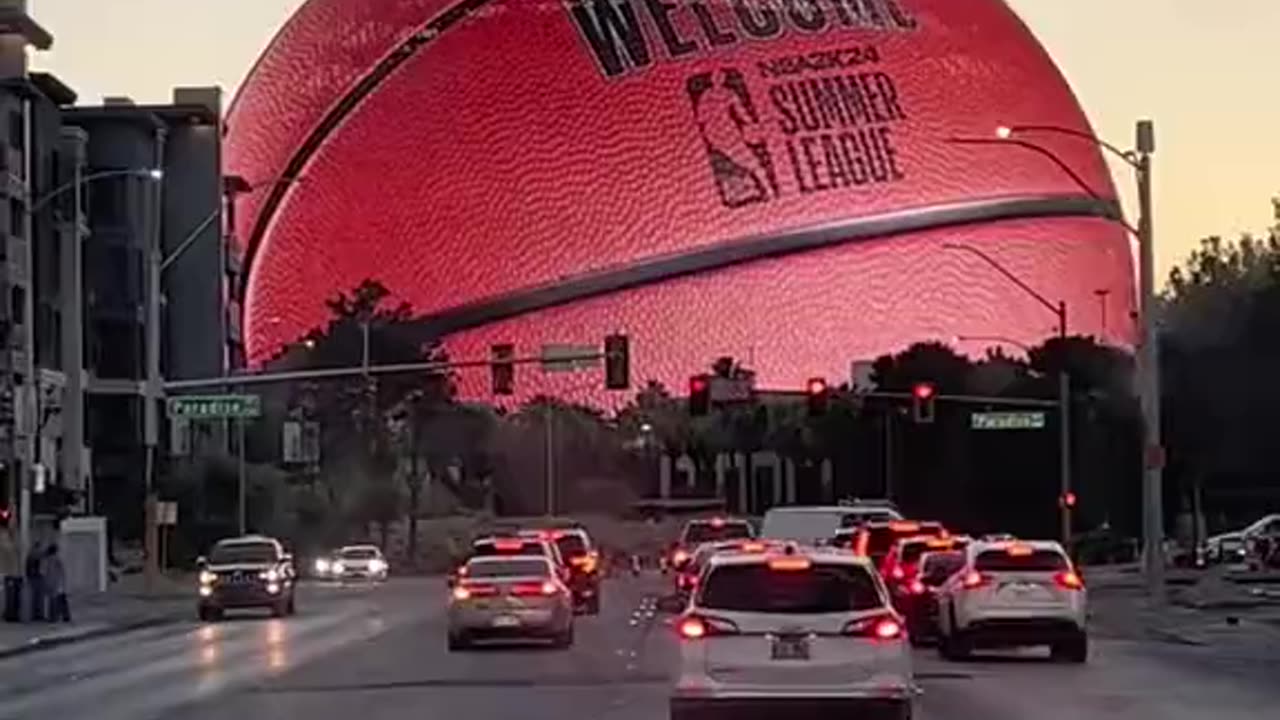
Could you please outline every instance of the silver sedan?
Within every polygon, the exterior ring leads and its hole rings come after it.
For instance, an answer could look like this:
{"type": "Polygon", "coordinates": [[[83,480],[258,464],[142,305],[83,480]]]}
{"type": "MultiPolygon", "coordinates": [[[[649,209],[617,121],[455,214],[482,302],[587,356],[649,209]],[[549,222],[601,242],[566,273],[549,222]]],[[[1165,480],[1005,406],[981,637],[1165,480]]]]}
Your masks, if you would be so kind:
{"type": "Polygon", "coordinates": [[[572,645],[574,637],[574,616],[571,592],[555,572],[549,559],[542,556],[489,556],[470,559],[462,578],[451,590],[448,611],[448,647],[450,651],[464,649],[477,640],[548,639],[561,648],[572,645]]]}

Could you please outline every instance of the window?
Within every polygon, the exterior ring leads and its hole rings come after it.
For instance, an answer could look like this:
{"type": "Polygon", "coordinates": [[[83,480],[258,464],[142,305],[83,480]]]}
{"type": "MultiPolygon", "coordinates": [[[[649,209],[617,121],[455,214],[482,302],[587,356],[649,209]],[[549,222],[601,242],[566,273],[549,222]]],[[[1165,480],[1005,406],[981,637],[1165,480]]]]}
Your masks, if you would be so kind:
{"type": "Polygon", "coordinates": [[[10,200],[9,234],[15,237],[24,237],[25,225],[24,221],[25,217],[25,204],[20,200],[15,198],[10,200]]]}
{"type": "Polygon", "coordinates": [[[103,319],[99,319],[93,324],[96,336],[93,351],[93,366],[98,376],[106,378],[135,379],[140,376],[142,335],[136,323],[103,319]]]}
{"type": "Polygon", "coordinates": [[[220,543],[213,548],[208,561],[210,565],[221,565],[241,563],[263,563],[274,562],[279,560],[275,545],[271,543],[241,543],[220,543]]]}
{"type": "MultiPolygon", "coordinates": [[[[101,178],[92,183],[93,191],[89,199],[90,215],[90,224],[94,226],[118,226],[126,224],[128,218],[129,178],[124,176],[101,178]]],[[[99,170],[94,172],[104,172],[99,170]]]]}
{"type": "Polygon", "coordinates": [[[9,112],[9,145],[14,149],[20,151],[24,149],[24,138],[23,115],[20,111],[14,111],[9,112]]]}
{"type": "Polygon", "coordinates": [[[551,568],[545,560],[531,559],[513,559],[511,560],[489,560],[469,563],[467,576],[471,578],[519,577],[549,577],[551,568]]]}
{"type": "Polygon", "coordinates": [[[1066,570],[1069,566],[1065,557],[1059,551],[1038,549],[1028,554],[1022,555],[1013,554],[1005,550],[992,550],[980,552],[975,561],[975,568],[980,571],[1009,571],[1014,572],[1033,571],[1051,571],[1066,570]]]}
{"type": "Polygon", "coordinates": [[[847,564],[815,563],[807,570],[775,570],[763,563],[723,565],[712,570],[698,604],[708,609],[728,611],[801,614],[861,611],[882,607],[884,603],[871,573],[859,566],[847,564]]]}

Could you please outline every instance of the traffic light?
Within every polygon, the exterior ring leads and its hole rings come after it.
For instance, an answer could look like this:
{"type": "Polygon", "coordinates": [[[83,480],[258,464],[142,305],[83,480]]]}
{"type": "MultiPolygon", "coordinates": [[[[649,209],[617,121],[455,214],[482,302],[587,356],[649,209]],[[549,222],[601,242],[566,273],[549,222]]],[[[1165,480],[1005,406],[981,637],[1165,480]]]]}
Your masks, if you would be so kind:
{"type": "Polygon", "coordinates": [[[916,423],[925,424],[934,422],[935,414],[936,388],[932,383],[921,382],[914,385],[912,390],[913,408],[913,418],[916,423]]]}
{"type": "Polygon", "coordinates": [[[605,355],[605,387],[609,390],[624,390],[630,388],[629,357],[629,337],[620,333],[606,336],[604,345],[605,355]]]}
{"type": "Polygon", "coordinates": [[[493,395],[512,395],[514,391],[514,365],[515,347],[511,344],[492,345],[491,352],[492,389],[493,395]]]}
{"type": "Polygon", "coordinates": [[[811,378],[806,385],[806,392],[808,408],[808,415],[815,416],[825,414],[829,400],[829,389],[826,381],[822,378],[811,378]]]}
{"type": "Polygon", "coordinates": [[[12,510],[8,507],[0,507],[0,528],[9,528],[12,516],[12,510]]]}
{"type": "Polygon", "coordinates": [[[1077,503],[1077,497],[1075,493],[1071,491],[1067,491],[1061,496],[1060,501],[1064,508],[1074,508],[1077,503]]]}
{"type": "Polygon", "coordinates": [[[689,411],[691,416],[702,416],[708,413],[710,406],[710,378],[704,375],[690,377],[689,386],[689,411]]]}

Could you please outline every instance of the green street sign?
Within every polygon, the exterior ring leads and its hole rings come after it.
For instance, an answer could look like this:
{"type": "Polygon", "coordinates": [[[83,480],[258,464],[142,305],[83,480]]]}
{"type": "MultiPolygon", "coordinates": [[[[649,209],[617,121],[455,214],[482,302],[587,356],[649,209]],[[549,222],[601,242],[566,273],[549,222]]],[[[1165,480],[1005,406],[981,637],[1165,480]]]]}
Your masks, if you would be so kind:
{"type": "Polygon", "coordinates": [[[168,417],[196,420],[240,418],[255,418],[261,415],[261,406],[260,397],[255,395],[215,395],[211,396],[190,396],[170,397],[167,402],[168,417]]]}
{"type": "Polygon", "coordinates": [[[1045,412],[1011,411],[1009,412],[975,412],[971,414],[971,428],[975,430],[1036,430],[1043,429],[1046,424],[1045,412]]]}

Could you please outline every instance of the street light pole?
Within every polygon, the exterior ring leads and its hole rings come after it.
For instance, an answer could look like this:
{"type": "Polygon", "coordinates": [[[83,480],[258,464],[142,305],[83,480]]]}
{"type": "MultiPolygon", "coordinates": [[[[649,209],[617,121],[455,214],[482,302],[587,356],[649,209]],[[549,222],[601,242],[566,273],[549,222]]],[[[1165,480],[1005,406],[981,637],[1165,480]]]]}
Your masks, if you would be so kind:
{"type": "Polygon", "coordinates": [[[1163,458],[1161,427],[1158,338],[1155,293],[1152,188],[1152,155],[1155,149],[1153,122],[1143,119],[1136,124],[1136,156],[1133,163],[1137,176],[1139,211],[1139,247],[1142,336],[1138,363],[1139,387],[1143,417],[1144,439],[1143,457],[1144,463],[1143,501],[1144,509],[1144,562],[1149,592],[1156,601],[1162,598],[1164,585],[1162,472],[1163,458]]]}

